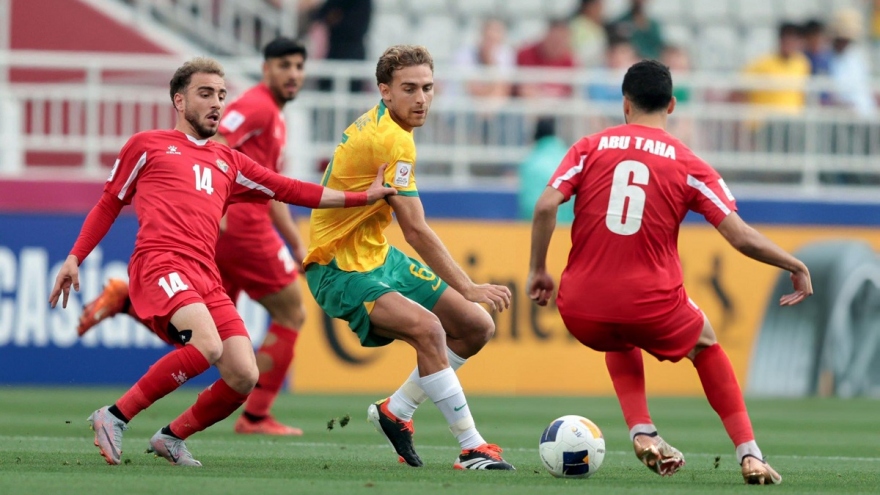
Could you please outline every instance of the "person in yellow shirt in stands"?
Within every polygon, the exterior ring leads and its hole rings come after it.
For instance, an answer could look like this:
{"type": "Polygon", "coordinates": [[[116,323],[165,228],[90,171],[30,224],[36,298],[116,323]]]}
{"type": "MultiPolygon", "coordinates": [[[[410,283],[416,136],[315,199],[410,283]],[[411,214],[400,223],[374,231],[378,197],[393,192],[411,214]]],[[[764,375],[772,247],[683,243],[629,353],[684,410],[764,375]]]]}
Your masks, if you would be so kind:
{"type": "Polygon", "coordinates": [[[795,114],[805,106],[805,94],[802,88],[806,83],[811,71],[809,59],[802,53],[803,41],[801,26],[791,23],[785,22],[779,25],[779,43],[778,50],[774,53],[763,56],[749,64],[744,71],[747,75],[768,76],[780,77],[780,82],[785,83],[784,79],[791,81],[794,87],[781,89],[757,89],[748,91],[746,99],[750,104],[771,107],[778,110],[785,110],[795,114]]]}
{"type": "Polygon", "coordinates": [[[802,148],[805,138],[805,130],[803,124],[790,120],[786,116],[795,115],[802,111],[806,103],[805,87],[811,72],[810,60],[801,52],[804,43],[801,26],[792,23],[784,22],[779,25],[778,37],[779,43],[777,51],[759,58],[748,65],[744,71],[746,75],[771,78],[771,83],[763,79],[757,88],[751,89],[740,95],[737,99],[755,105],[755,118],[746,123],[745,129],[751,138],[749,146],[751,150],[785,152],[802,148]]]}

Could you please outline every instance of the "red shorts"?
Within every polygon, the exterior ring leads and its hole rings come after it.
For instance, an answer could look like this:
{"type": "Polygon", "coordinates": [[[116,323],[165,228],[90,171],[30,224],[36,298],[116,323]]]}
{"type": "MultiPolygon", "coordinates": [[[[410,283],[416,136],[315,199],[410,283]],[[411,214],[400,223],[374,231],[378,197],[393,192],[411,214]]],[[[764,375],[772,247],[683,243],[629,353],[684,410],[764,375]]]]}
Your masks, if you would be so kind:
{"type": "Polygon", "coordinates": [[[183,345],[180,337],[170,324],[171,318],[178,309],[193,303],[202,303],[206,305],[212,316],[222,341],[234,336],[250,337],[234,305],[223,289],[217,271],[196,260],[171,252],[150,252],[139,254],[132,258],[129,268],[129,295],[135,314],[158,336],[164,341],[173,345],[183,345]]]}
{"type": "Polygon", "coordinates": [[[597,351],[604,352],[628,351],[635,347],[640,348],[651,354],[661,361],[665,360],[676,362],[685,357],[695,346],[702,332],[704,324],[704,313],[691,300],[687,299],[678,305],[672,311],[656,319],[634,323],[614,323],[591,320],[561,312],[562,319],[570,333],[585,345],[597,351]]]}
{"type": "Polygon", "coordinates": [[[295,281],[298,275],[296,263],[286,245],[274,230],[269,230],[258,238],[251,237],[244,239],[228,234],[221,235],[216,247],[215,259],[221,275],[223,286],[232,301],[236,301],[242,289],[252,300],[258,300],[268,295],[275,294],[295,281]]]}

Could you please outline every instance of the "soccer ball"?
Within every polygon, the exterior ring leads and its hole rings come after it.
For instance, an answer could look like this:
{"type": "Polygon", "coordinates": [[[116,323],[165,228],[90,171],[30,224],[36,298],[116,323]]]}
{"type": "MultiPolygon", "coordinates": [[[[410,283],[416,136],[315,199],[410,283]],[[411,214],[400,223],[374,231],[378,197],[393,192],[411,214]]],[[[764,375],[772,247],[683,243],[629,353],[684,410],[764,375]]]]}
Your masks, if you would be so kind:
{"type": "Polygon", "coordinates": [[[605,454],[605,441],[600,429],[591,421],[586,418],[575,415],[566,415],[555,420],[544,430],[539,443],[539,452],[542,463],[553,477],[566,478],[586,478],[596,473],[602,464],[605,454]]]}

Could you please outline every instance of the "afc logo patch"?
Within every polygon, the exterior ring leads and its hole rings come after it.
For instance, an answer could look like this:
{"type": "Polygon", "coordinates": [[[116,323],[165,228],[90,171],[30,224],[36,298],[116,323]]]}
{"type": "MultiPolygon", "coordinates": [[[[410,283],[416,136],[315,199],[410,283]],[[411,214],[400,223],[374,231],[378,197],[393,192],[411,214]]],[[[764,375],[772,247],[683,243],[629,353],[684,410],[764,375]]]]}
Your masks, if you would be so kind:
{"type": "Polygon", "coordinates": [[[396,166],[394,182],[395,186],[405,187],[409,185],[410,181],[410,177],[412,170],[413,166],[411,163],[403,162],[397,162],[396,166]]]}

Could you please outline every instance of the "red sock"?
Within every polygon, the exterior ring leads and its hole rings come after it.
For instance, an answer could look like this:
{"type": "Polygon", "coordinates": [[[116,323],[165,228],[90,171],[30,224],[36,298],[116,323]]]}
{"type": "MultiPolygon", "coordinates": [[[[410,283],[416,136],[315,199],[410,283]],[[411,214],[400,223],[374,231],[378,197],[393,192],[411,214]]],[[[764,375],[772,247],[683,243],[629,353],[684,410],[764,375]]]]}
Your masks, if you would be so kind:
{"type": "Polygon", "coordinates": [[[190,344],[169,353],[152,365],[149,369],[116,403],[117,408],[129,420],[158,400],[179,387],[188,380],[206,371],[210,366],[207,360],[198,349],[190,344]]]}
{"type": "Polygon", "coordinates": [[[287,328],[276,323],[272,323],[257,354],[264,354],[272,360],[272,368],[260,374],[257,385],[250,395],[245,406],[245,412],[252,416],[261,417],[268,416],[270,409],[282,387],[294,357],[294,349],[298,334],[298,330],[287,328]]]}
{"type": "Polygon", "coordinates": [[[606,364],[627,425],[631,429],[638,424],[651,424],[652,422],[647,404],[643,360],[641,350],[633,347],[630,351],[620,352],[606,352],[605,357],[606,364]]]}
{"type": "Polygon", "coordinates": [[[719,344],[715,344],[701,351],[696,357],[693,363],[698,373],[707,398],[712,407],[720,417],[729,436],[736,446],[754,440],[754,434],[741,391],[728,357],[719,344]]]}
{"type": "Polygon", "coordinates": [[[197,432],[201,431],[226,418],[245,402],[248,394],[242,394],[234,390],[223,380],[219,379],[200,393],[195,403],[169,425],[171,430],[177,437],[184,439],[197,432]]]}

